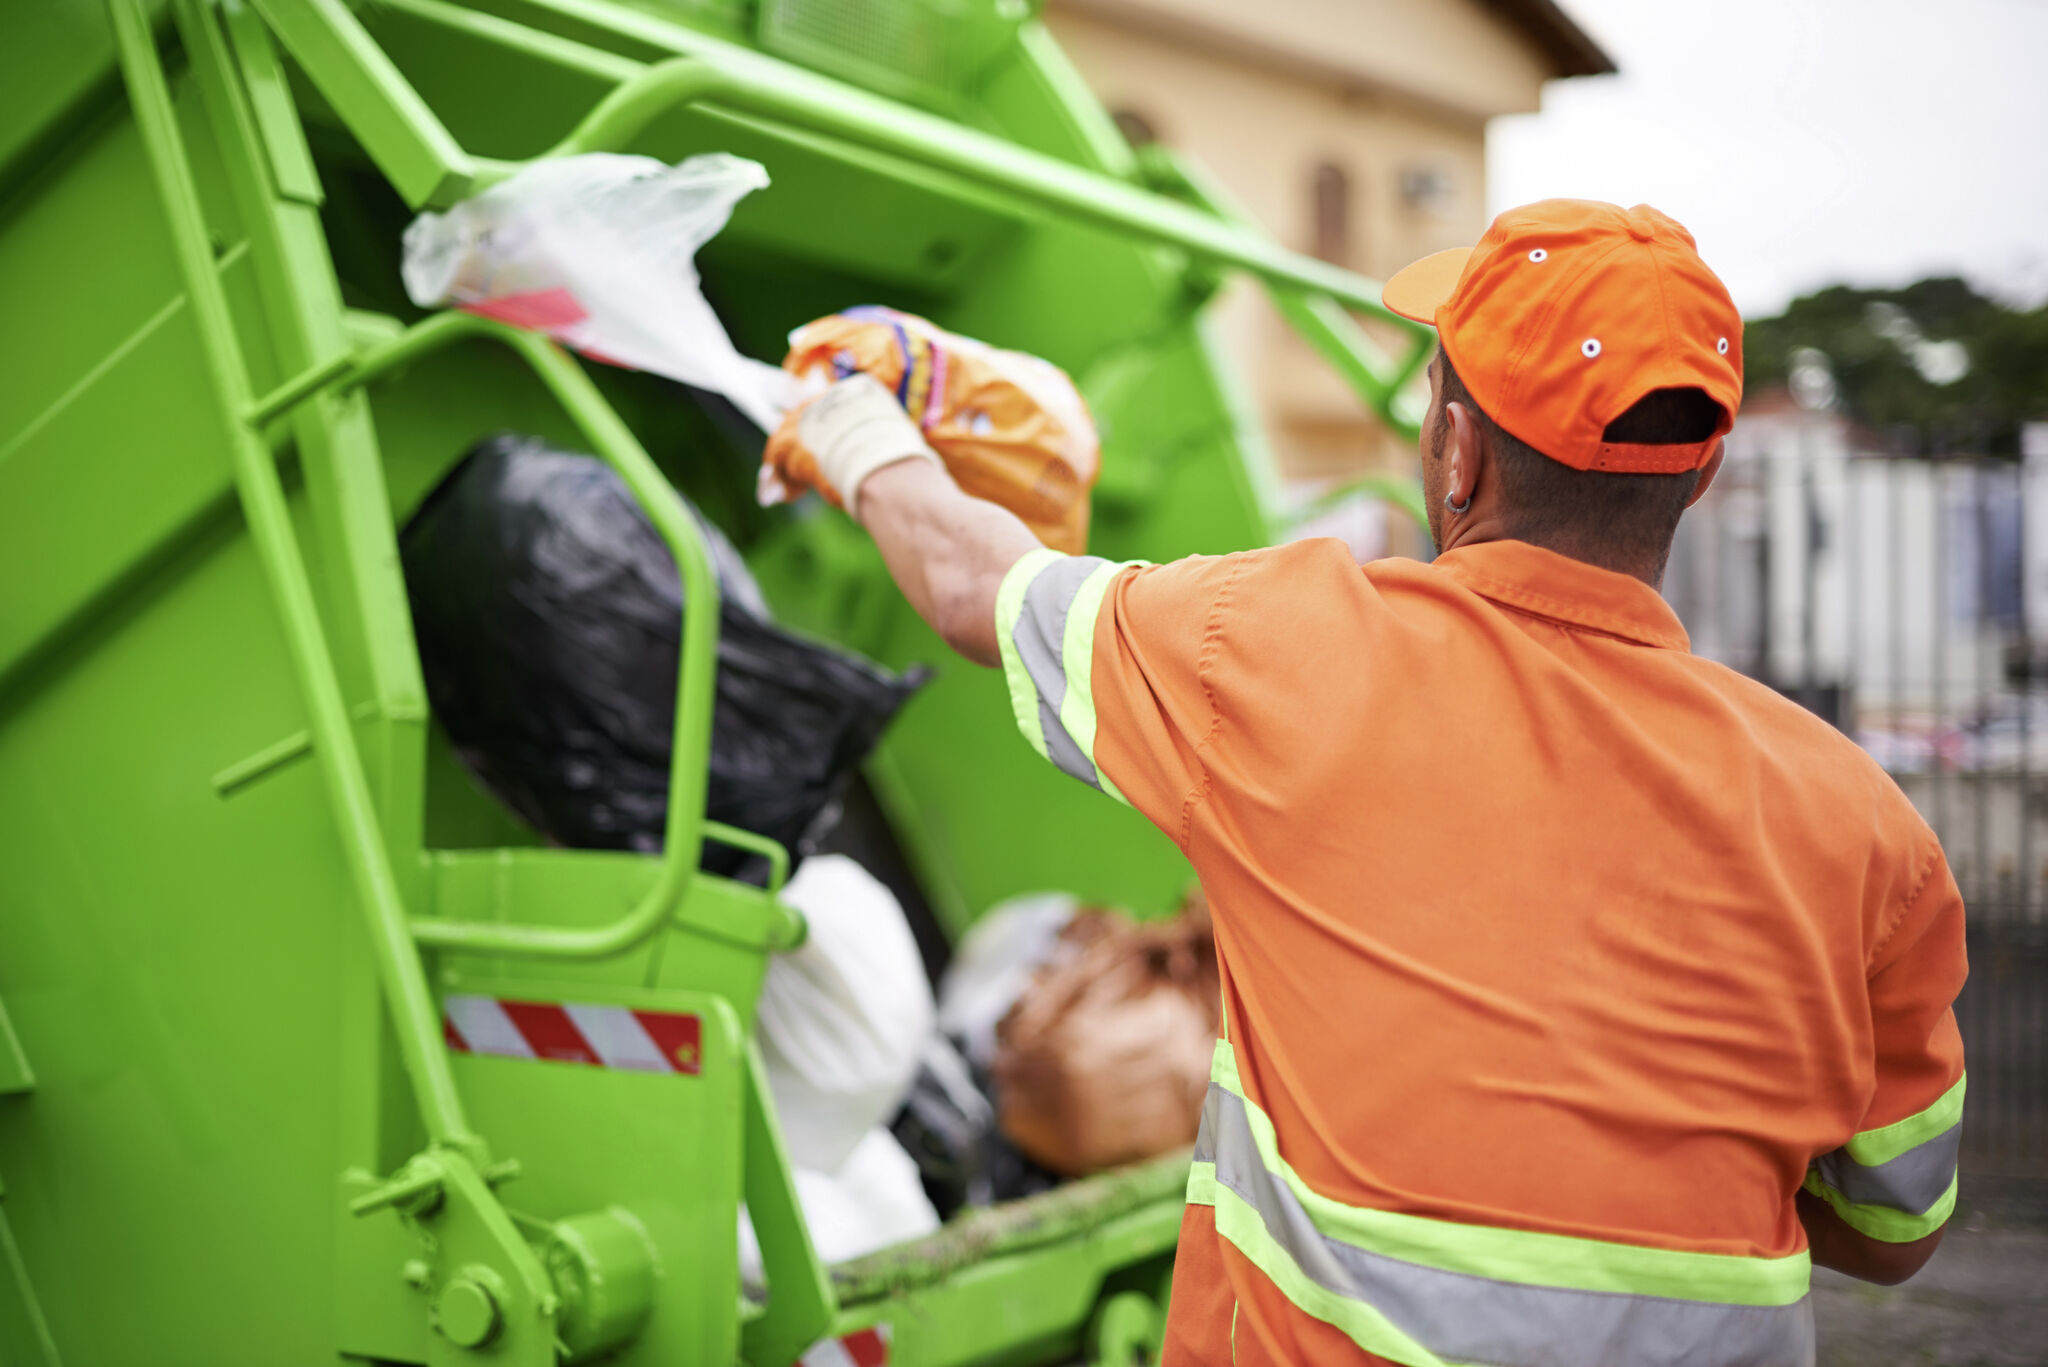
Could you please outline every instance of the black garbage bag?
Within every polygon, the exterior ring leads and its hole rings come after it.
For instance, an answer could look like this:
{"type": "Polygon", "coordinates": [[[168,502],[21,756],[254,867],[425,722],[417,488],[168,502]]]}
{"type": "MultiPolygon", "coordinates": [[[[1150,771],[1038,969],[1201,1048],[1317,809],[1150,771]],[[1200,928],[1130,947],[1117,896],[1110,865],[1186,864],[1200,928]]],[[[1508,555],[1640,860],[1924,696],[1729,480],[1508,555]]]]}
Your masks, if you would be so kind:
{"type": "MultiPolygon", "coordinates": [[[[483,785],[549,839],[568,847],[659,851],[663,841],[680,646],[681,583],[673,558],[618,477],[598,459],[556,451],[534,438],[502,434],[479,444],[423,503],[400,535],[401,553],[429,699],[457,752],[483,785]]],[[[710,548],[721,590],[720,633],[707,806],[709,818],[777,839],[796,854],[830,822],[841,786],[926,674],[895,675],[865,659],[786,632],[771,621],[759,589],[733,546],[693,508],[710,548]]],[[[702,863],[710,871],[735,875],[750,861],[741,852],[707,842],[702,863]]]]}
{"type": "Polygon", "coordinates": [[[986,1074],[975,1068],[946,1036],[934,1035],[927,1045],[904,1105],[889,1125],[893,1134],[918,1167],[923,1187],[941,1219],[949,1219],[961,1209],[986,1206],[1035,1194],[1058,1185],[1061,1179],[1032,1161],[1001,1133],[986,1074]]]}

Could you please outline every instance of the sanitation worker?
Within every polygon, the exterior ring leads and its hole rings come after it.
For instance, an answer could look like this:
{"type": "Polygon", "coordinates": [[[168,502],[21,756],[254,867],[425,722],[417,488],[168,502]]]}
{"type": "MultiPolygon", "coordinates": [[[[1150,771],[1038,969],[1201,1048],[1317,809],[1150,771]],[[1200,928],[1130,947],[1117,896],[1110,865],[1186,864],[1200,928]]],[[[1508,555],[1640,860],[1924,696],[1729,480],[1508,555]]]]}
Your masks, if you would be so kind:
{"type": "Polygon", "coordinates": [[[1741,395],[1741,319],[1685,228],[1652,208],[1552,200],[1502,214],[1476,246],[1419,260],[1385,285],[1387,306],[1439,330],[1420,445],[1437,559],[1358,564],[1329,539],[1155,566],[1052,553],[1004,509],[962,495],[885,390],[859,376],[828,389],[799,419],[803,438],[919,613],[966,658],[1005,669],[1019,725],[1055,766],[1144,813],[1183,849],[1210,895],[1223,978],[1223,1019],[1177,1253],[1167,1363],[1651,1364],[1721,1367],[1812,1363],[1811,1263],[1890,1284],[1928,1259],[1953,1205],[1964,1065],[1951,1005],[1965,976],[1962,902],[1935,837],[1889,778],[1844,736],[1764,686],[1697,656],[1658,588],[1679,516],[1713,481],[1741,395]]]}

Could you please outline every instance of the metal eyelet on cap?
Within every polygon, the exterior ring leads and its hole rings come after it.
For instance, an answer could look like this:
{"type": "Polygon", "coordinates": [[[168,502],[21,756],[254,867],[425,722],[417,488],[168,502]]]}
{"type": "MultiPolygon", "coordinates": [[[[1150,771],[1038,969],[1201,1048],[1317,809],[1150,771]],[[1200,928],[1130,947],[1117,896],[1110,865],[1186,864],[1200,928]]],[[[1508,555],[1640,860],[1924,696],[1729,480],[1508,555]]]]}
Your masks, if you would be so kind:
{"type": "Polygon", "coordinates": [[[1541,248],[1537,248],[1530,251],[1527,258],[1530,262],[1539,264],[1547,259],[1548,253],[1546,249],[1541,248]]]}
{"type": "Polygon", "coordinates": [[[1588,359],[1597,358],[1601,352],[1601,342],[1595,338],[1588,338],[1581,345],[1580,351],[1588,359]]]}
{"type": "Polygon", "coordinates": [[[1725,337],[1720,337],[1717,342],[1717,352],[1722,355],[1726,355],[1729,350],[1729,340],[1725,337]]]}

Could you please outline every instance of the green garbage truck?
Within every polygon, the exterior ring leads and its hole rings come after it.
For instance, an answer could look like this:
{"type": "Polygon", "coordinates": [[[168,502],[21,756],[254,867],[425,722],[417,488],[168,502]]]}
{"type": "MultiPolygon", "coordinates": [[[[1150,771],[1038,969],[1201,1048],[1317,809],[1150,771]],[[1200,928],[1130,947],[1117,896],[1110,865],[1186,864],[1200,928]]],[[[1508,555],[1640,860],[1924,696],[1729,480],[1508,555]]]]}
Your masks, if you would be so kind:
{"type": "Polygon", "coordinates": [[[1091,550],[1150,560],[1264,544],[1283,530],[1258,431],[1203,325],[1204,305],[1231,272],[1248,272],[1368,406],[1397,427],[1429,339],[1384,321],[1374,283],[1284,250],[1238,221],[1186,166],[1124,142],[1022,0],[25,0],[0,10],[0,965],[0,1362],[17,1365],[612,1362],[662,1364],[1143,1362],[1157,1350],[1186,1164],[1172,1157],[959,1216],[927,1239],[828,1267],[808,1239],[753,1030],[765,965],[806,933],[778,893],[789,858],[774,842],[705,818],[719,589],[685,495],[735,538],[784,622],[892,665],[938,667],[865,768],[865,781],[939,923],[954,937],[1005,896],[1046,887],[1145,911],[1166,909],[1189,877],[1172,845],[1132,814],[1061,778],[1010,733],[1001,679],[952,660],[901,603],[867,541],[836,513],[756,507],[739,436],[656,378],[584,362],[502,321],[414,308],[399,283],[403,228],[544,158],[590,151],[747,156],[773,177],[699,257],[705,287],[742,351],[774,361],[791,326],[853,303],[879,300],[1058,363],[1078,380],[1104,436],[1091,550]],[[666,543],[686,588],[666,824],[658,854],[549,847],[469,778],[427,702],[396,532],[471,444],[509,428],[607,461],[666,543]],[[572,1066],[452,1048],[442,1020],[454,997],[634,1017],[662,1049],[661,1067],[572,1066]],[[760,855],[766,887],[700,871],[706,841],[760,855]],[[758,1236],[765,1286],[741,1284],[734,1233],[743,1204],[758,1236]]]}

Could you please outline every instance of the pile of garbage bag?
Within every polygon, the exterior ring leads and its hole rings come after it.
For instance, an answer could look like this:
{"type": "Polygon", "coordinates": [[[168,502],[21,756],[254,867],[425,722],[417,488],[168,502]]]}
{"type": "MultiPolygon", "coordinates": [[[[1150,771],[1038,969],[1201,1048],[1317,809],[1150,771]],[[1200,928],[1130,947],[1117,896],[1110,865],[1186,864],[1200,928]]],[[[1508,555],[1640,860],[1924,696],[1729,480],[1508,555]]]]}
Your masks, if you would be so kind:
{"type": "MultiPolygon", "coordinates": [[[[820,1256],[835,1262],[928,1232],[960,1210],[1030,1196],[1072,1178],[1182,1149],[1195,1139],[1217,1023],[1218,979],[1206,907],[1197,894],[1179,916],[1146,924],[1059,893],[1023,896],[994,908],[964,937],[933,1001],[903,909],[886,889],[849,858],[814,857],[784,895],[811,920],[812,939],[796,953],[771,963],[757,1019],[769,1084],[797,1172],[798,1196],[820,1256]]],[[[758,1257],[743,1230],[743,1271],[758,1273],[758,1257]]]]}

